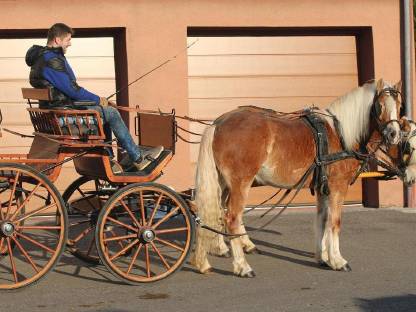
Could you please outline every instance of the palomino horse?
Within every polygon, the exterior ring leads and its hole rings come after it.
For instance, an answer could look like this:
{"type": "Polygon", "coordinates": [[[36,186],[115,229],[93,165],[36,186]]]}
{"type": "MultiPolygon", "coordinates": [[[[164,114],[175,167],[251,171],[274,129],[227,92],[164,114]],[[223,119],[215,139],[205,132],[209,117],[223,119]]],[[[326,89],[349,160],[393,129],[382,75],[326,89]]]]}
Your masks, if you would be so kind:
{"type": "Polygon", "coordinates": [[[403,182],[408,186],[414,184],[416,181],[416,124],[414,121],[410,120],[405,117],[400,118],[400,122],[402,133],[402,137],[400,143],[397,145],[393,145],[388,147],[385,153],[387,156],[387,162],[390,162],[392,166],[397,167],[402,170],[403,178],[403,182]]]}
{"type": "MultiPolygon", "coordinates": [[[[317,157],[313,134],[309,126],[300,118],[290,120],[264,109],[249,107],[241,107],[219,117],[214,123],[205,130],[202,138],[197,166],[195,206],[203,223],[217,230],[226,230],[230,235],[235,235],[230,241],[233,259],[233,270],[236,275],[243,277],[252,277],[256,275],[246,260],[244,253],[257,250],[247,235],[237,235],[246,233],[242,218],[249,190],[253,183],[287,189],[294,188],[317,157]]],[[[317,111],[325,122],[325,127],[328,134],[328,153],[343,151],[342,145],[348,151],[357,151],[361,146],[365,146],[372,134],[379,132],[387,144],[397,144],[400,139],[399,115],[400,101],[398,94],[400,83],[393,87],[380,80],[355,89],[331,103],[327,110],[317,111]],[[338,120],[338,127],[334,126],[334,120],[338,120]]],[[[349,263],[341,255],[339,245],[339,236],[341,225],[341,210],[348,187],[361,163],[353,158],[331,163],[326,169],[330,194],[326,195],[316,189],[318,209],[316,227],[316,260],[321,264],[325,264],[336,270],[350,271],[349,263]]],[[[224,255],[230,252],[222,236],[202,228],[198,228],[193,264],[203,273],[210,271],[211,267],[207,258],[207,253],[224,255]]],[[[309,186],[312,180],[311,174],[305,182],[305,187],[309,186]]]]}

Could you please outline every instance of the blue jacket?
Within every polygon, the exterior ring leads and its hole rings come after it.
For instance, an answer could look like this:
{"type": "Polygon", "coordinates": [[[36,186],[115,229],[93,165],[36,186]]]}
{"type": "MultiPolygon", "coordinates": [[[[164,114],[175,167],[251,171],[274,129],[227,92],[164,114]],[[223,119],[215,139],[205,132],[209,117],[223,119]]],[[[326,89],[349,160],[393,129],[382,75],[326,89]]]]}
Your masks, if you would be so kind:
{"type": "Polygon", "coordinates": [[[52,95],[53,101],[56,106],[68,104],[73,101],[93,101],[98,105],[101,99],[95,94],[90,92],[84,88],[80,87],[77,83],[75,75],[65,56],[64,56],[62,48],[52,48],[35,45],[28,50],[26,57],[26,62],[28,66],[31,66],[30,78],[30,82],[33,87],[37,88],[52,87],[52,95]]]}

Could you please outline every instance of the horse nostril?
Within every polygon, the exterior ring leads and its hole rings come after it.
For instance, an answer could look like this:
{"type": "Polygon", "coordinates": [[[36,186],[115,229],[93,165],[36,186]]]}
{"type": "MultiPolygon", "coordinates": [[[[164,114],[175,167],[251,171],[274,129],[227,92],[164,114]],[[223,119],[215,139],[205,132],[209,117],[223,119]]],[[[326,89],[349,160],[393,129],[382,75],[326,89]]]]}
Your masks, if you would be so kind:
{"type": "Polygon", "coordinates": [[[391,139],[394,139],[396,136],[396,132],[397,134],[396,130],[392,129],[394,130],[391,130],[389,135],[391,139]]]}

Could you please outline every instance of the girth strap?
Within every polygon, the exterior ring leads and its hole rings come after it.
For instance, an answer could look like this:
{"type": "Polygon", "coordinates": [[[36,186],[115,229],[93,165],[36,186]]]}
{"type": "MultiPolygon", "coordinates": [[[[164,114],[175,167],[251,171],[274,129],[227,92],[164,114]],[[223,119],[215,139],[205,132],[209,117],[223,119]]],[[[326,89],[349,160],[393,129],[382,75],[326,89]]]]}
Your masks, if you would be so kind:
{"type": "Polygon", "coordinates": [[[314,171],[313,178],[310,187],[310,189],[313,196],[315,188],[322,195],[329,195],[330,193],[327,174],[326,169],[325,159],[328,155],[328,136],[326,128],[326,124],[324,120],[314,113],[303,116],[303,119],[310,128],[313,134],[314,139],[316,148],[316,156],[315,160],[316,166],[314,171]]]}

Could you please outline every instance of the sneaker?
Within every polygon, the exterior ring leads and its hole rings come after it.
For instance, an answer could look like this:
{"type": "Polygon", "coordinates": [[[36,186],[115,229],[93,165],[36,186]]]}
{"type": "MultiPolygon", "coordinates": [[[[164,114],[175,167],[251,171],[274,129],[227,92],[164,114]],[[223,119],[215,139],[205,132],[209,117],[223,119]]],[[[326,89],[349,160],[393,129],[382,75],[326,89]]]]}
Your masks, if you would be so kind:
{"type": "Polygon", "coordinates": [[[164,149],[164,147],[162,146],[158,146],[153,148],[152,148],[143,152],[141,157],[136,161],[133,164],[136,168],[139,171],[143,170],[147,167],[155,160],[160,156],[164,149]]]}
{"type": "Polygon", "coordinates": [[[121,165],[116,161],[112,159],[111,161],[110,159],[110,163],[113,174],[118,174],[123,172],[123,169],[121,165]]]}
{"type": "Polygon", "coordinates": [[[133,166],[133,161],[132,161],[127,153],[122,153],[121,160],[120,159],[119,163],[125,171],[126,170],[127,170],[133,166]]]}

